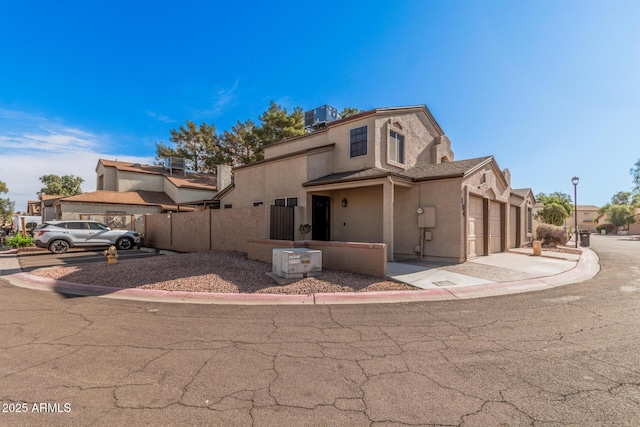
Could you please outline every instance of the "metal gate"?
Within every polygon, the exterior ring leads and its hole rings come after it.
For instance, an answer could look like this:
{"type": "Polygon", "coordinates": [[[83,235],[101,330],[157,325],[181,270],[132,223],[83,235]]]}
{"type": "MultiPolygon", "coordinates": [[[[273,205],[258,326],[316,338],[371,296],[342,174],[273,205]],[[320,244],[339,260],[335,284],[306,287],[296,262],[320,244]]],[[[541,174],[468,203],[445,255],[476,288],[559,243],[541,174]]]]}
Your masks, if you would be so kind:
{"type": "Polygon", "coordinates": [[[294,240],[294,207],[270,205],[270,239],[281,240],[294,240]]]}

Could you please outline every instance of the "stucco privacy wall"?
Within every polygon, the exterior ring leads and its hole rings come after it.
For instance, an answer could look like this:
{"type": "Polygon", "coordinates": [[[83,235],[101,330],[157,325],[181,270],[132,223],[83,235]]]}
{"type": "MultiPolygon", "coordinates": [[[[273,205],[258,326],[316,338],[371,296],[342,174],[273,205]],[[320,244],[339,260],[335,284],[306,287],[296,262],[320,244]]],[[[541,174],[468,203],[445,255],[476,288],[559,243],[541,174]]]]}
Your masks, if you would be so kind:
{"type": "Polygon", "coordinates": [[[149,215],[145,215],[145,245],[158,249],[170,250],[180,252],[199,252],[211,250],[228,250],[242,252],[247,252],[246,241],[250,238],[262,238],[266,236],[266,209],[263,205],[259,207],[243,208],[228,210],[207,210],[195,212],[149,215]]]}
{"type": "Polygon", "coordinates": [[[196,212],[165,214],[145,215],[145,245],[153,248],[183,252],[201,252],[211,250],[228,250],[247,253],[248,258],[272,263],[272,248],[308,248],[321,250],[323,254],[323,268],[340,270],[383,277],[386,272],[386,245],[377,243],[330,242],[310,241],[283,241],[266,239],[266,225],[268,221],[268,206],[223,210],[208,210],[196,212]]]}
{"type": "Polygon", "coordinates": [[[247,255],[248,258],[270,263],[272,262],[272,250],[279,248],[308,248],[322,251],[322,269],[333,269],[381,277],[385,277],[387,265],[387,252],[386,245],[379,243],[366,243],[319,241],[289,241],[262,239],[249,239],[247,255]]]}

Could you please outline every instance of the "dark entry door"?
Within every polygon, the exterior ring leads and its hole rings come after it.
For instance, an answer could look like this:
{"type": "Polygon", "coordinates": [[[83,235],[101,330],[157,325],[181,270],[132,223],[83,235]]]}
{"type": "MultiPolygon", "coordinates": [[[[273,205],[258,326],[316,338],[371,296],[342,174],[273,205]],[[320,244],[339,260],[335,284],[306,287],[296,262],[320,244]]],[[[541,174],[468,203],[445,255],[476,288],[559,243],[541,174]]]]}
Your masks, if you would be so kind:
{"type": "Polygon", "coordinates": [[[312,195],[312,202],[313,207],[312,212],[312,240],[330,241],[330,197],[324,196],[318,196],[312,195]]]}

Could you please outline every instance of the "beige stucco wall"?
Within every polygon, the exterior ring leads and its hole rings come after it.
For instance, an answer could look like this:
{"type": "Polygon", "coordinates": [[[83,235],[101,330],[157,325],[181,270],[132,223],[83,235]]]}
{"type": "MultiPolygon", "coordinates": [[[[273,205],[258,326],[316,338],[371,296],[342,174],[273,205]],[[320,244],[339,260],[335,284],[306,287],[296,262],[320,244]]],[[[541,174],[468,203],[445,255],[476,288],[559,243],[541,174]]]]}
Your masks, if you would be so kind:
{"type": "Polygon", "coordinates": [[[265,238],[266,207],[262,206],[255,208],[244,208],[229,210],[207,210],[195,212],[149,215],[145,215],[145,244],[150,247],[181,252],[199,252],[211,250],[228,250],[242,252],[247,252],[247,238],[265,238]]]}
{"type": "Polygon", "coordinates": [[[383,212],[381,208],[382,200],[382,185],[376,185],[352,189],[338,190],[329,193],[331,199],[331,238],[336,241],[351,242],[383,242],[383,212]],[[347,207],[342,207],[342,199],[347,199],[347,207]]]}
{"type": "Polygon", "coordinates": [[[167,179],[163,179],[163,188],[158,191],[163,191],[176,203],[186,203],[195,201],[208,200],[213,198],[217,193],[217,191],[213,191],[187,188],[178,188],[167,179]]]}
{"type": "MultiPolygon", "coordinates": [[[[325,130],[299,138],[265,147],[265,159],[268,159],[318,146],[336,143],[330,170],[324,174],[351,171],[375,167],[397,171],[401,171],[412,167],[419,163],[432,163],[432,147],[438,134],[424,114],[418,111],[400,114],[392,114],[374,115],[332,126],[325,130]],[[368,145],[367,155],[350,158],[350,130],[367,125],[368,135],[367,139],[368,145]],[[401,165],[388,161],[389,133],[392,129],[404,136],[405,152],[405,162],[401,165]]],[[[442,144],[441,151],[449,154],[453,157],[448,139],[444,138],[442,144]]],[[[440,159],[433,159],[434,163],[440,159]]]]}
{"type": "Polygon", "coordinates": [[[97,178],[96,190],[118,191],[117,170],[113,167],[104,167],[103,163],[98,163],[96,170],[97,178]]]}
{"type": "Polygon", "coordinates": [[[164,177],[160,175],[148,174],[125,171],[117,171],[117,178],[118,182],[116,191],[122,192],[126,192],[139,190],[154,191],[160,192],[163,191],[163,185],[164,177]]]}
{"type": "Polygon", "coordinates": [[[385,245],[380,243],[369,244],[365,243],[341,242],[301,241],[296,242],[264,239],[249,239],[247,243],[247,257],[272,264],[272,250],[280,248],[304,248],[320,250],[322,254],[322,268],[339,270],[381,277],[385,277],[387,264],[387,250],[385,245]]]}

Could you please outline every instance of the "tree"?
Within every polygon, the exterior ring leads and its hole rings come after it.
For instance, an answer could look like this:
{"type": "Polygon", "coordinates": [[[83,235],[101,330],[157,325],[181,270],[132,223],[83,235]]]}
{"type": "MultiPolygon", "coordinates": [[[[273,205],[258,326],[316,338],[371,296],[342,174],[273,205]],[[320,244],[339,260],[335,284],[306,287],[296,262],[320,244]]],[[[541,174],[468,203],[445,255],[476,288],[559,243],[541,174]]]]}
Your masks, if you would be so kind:
{"type": "Polygon", "coordinates": [[[611,200],[611,204],[614,205],[630,205],[631,203],[631,199],[632,195],[631,192],[626,192],[620,191],[613,196],[611,200]]]}
{"type": "MultiPolygon", "coordinates": [[[[14,202],[7,198],[7,199],[0,198],[0,223],[10,223],[12,220],[12,214],[14,210],[15,206],[14,202]]],[[[0,194],[9,192],[7,185],[2,181],[0,181],[0,194]]]]}
{"type": "Polygon", "coordinates": [[[186,127],[180,126],[178,130],[171,129],[171,142],[175,144],[175,148],[168,147],[161,142],[156,144],[156,159],[161,159],[167,157],[179,157],[186,160],[188,168],[197,172],[213,172],[218,164],[224,164],[228,160],[220,144],[220,140],[216,134],[216,129],[214,124],[209,125],[203,122],[199,127],[192,121],[186,120],[186,127]]]}
{"type": "Polygon", "coordinates": [[[544,204],[544,207],[536,215],[536,219],[548,224],[560,226],[564,224],[566,219],[573,213],[573,203],[571,197],[565,193],[555,192],[548,195],[544,193],[539,193],[535,199],[544,204]]]}
{"type": "Polygon", "coordinates": [[[221,144],[226,152],[229,159],[234,166],[246,164],[263,159],[263,153],[262,149],[263,145],[256,134],[256,127],[253,121],[247,120],[245,123],[238,121],[236,125],[232,127],[232,132],[224,131],[221,137],[221,144]]]}
{"type": "Polygon", "coordinates": [[[304,113],[301,107],[295,107],[290,115],[287,110],[271,101],[269,108],[260,116],[260,127],[254,130],[260,142],[261,146],[263,146],[280,141],[284,139],[305,134],[304,123],[304,113]]]}
{"type": "Polygon", "coordinates": [[[341,118],[345,118],[364,112],[364,110],[360,110],[356,108],[352,107],[345,107],[340,113],[341,118]]]}
{"type": "Polygon", "coordinates": [[[73,175],[68,175],[60,176],[52,174],[40,176],[40,180],[45,186],[37,194],[39,199],[41,200],[43,195],[55,195],[67,197],[82,194],[81,185],[84,181],[84,179],[73,175]]]}
{"type": "Polygon", "coordinates": [[[632,176],[634,185],[634,189],[636,192],[640,192],[640,160],[638,160],[630,171],[630,173],[632,176]]]}
{"type": "Polygon", "coordinates": [[[636,208],[629,205],[617,205],[613,204],[609,209],[607,213],[607,218],[608,222],[618,227],[628,227],[628,225],[636,222],[636,208]]]}

